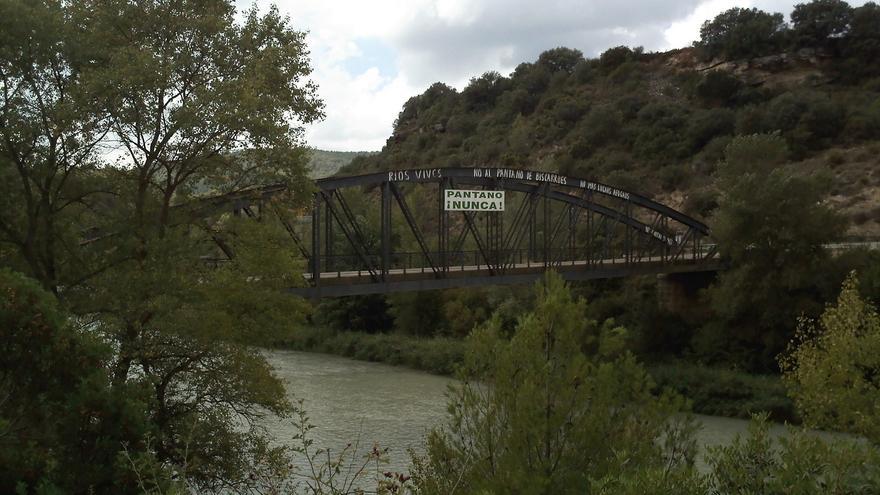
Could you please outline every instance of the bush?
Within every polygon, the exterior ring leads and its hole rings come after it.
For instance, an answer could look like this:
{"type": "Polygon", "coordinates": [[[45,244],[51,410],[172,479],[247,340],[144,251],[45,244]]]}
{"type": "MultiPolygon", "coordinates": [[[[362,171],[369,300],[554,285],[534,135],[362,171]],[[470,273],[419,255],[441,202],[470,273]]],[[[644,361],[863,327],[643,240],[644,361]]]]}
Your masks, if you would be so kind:
{"type": "Polygon", "coordinates": [[[715,367],[709,367],[681,362],[651,365],[649,371],[655,382],[658,390],[668,388],[677,392],[691,401],[693,411],[702,414],[748,419],[755,413],[768,413],[774,421],[799,422],[793,401],[786,395],[786,388],[779,375],[753,375],[744,372],[715,367]]]}
{"type": "Polygon", "coordinates": [[[697,85],[695,89],[695,94],[704,104],[713,105],[731,105],[744,84],[738,78],[722,71],[716,70],[708,72],[702,80],[697,85]]]}
{"type": "Polygon", "coordinates": [[[692,116],[688,124],[687,133],[687,138],[690,143],[692,152],[698,152],[715,138],[727,135],[733,135],[735,128],[735,115],[733,111],[726,109],[712,109],[698,112],[692,116]]]}
{"type": "Polygon", "coordinates": [[[599,58],[599,66],[607,73],[612,71],[627,62],[634,59],[637,55],[637,52],[626,46],[616,46],[618,47],[611,48],[602,53],[599,58]]]}
{"type": "Polygon", "coordinates": [[[615,139],[619,133],[622,126],[622,120],[619,112],[607,105],[603,105],[593,109],[575,131],[577,135],[571,154],[576,158],[588,158],[598,149],[615,139]]]}
{"type": "Polygon", "coordinates": [[[810,432],[791,428],[787,437],[780,439],[778,448],[774,445],[765,416],[757,416],[750,425],[746,437],[739,436],[729,445],[709,448],[706,458],[710,468],[709,481],[711,488],[710,493],[741,494],[783,494],[824,495],[865,494],[876,493],[880,486],[880,453],[875,447],[851,440],[825,441],[810,432]]]}
{"type": "Polygon", "coordinates": [[[135,487],[134,475],[119,454],[125,449],[133,456],[151,457],[144,444],[148,421],[145,413],[148,396],[141,389],[123,384],[112,388],[107,366],[112,354],[109,348],[87,333],[78,331],[60,309],[53,295],[41,289],[35,281],[6,269],[0,270],[0,376],[0,493],[11,493],[40,491],[46,493],[113,493],[133,491],[135,487]]]}
{"type": "Polygon", "coordinates": [[[336,331],[330,329],[317,327],[302,327],[294,330],[284,339],[273,344],[277,347],[294,350],[338,355],[366,361],[380,362],[392,365],[400,365],[437,374],[451,375],[458,364],[462,362],[464,351],[464,344],[462,340],[438,337],[426,339],[398,334],[369,334],[360,332],[336,331]]]}

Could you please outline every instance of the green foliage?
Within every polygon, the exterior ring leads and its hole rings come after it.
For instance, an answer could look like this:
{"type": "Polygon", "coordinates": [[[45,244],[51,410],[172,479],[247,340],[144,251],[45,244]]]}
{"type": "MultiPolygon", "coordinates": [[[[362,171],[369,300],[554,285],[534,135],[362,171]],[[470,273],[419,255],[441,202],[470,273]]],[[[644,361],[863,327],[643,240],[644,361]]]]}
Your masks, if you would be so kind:
{"type": "Polygon", "coordinates": [[[748,419],[754,414],[765,413],[774,421],[786,421],[790,422],[799,420],[795,410],[793,401],[786,395],[786,388],[778,375],[754,375],[741,371],[690,364],[684,361],[678,361],[673,363],[653,365],[649,366],[649,372],[660,390],[667,388],[676,392],[689,400],[694,412],[710,415],[748,419]]]}
{"type": "Polygon", "coordinates": [[[494,105],[496,99],[507,89],[510,81],[502,76],[496,71],[490,71],[477,78],[471,78],[467,87],[463,90],[462,95],[466,104],[468,109],[478,111],[490,108],[494,105]]]}
{"type": "Polygon", "coordinates": [[[843,0],[813,0],[808,3],[796,4],[791,14],[793,42],[797,45],[815,47],[833,48],[836,40],[847,34],[852,20],[853,8],[843,0]]]}
{"type": "Polygon", "coordinates": [[[385,297],[378,295],[366,295],[327,299],[322,300],[316,305],[312,318],[315,324],[335,329],[341,329],[364,332],[381,332],[391,329],[393,322],[393,318],[389,313],[389,307],[385,297]]]}
{"type": "Polygon", "coordinates": [[[864,63],[864,61],[875,60],[880,56],[880,7],[874,2],[868,2],[853,10],[847,42],[840,48],[845,58],[841,64],[841,73],[847,80],[857,80],[861,78],[880,75],[880,69],[876,64],[864,63]]]}
{"type": "MultiPolygon", "coordinates": [[[[255,8],[238,17],[232,2],[221,0],[183,2],[94,0],[82,2],[2,2],[0,63],[7,91],[3,93],[0,156],[0,237],[5,265],[20,266],[58,297],[92,336],[108,345],[99,359],[73,345],[71,357],[80,357],[91,375],[72,362],[70,372],[82,379],[80,391],[70,377],[72,410],[105,414],[71,426],[59,443],[58,483],[71,483],[71,491],[108,490],[106,476],[113,476],[121,443],[131,433],[131,464],[156,466],[174,472],[196,491],[232,486],[245,490],[257,482],[248,476],[279,458],[258,424],[260,417],[288,412],[282,384],[274,378],[262,355],[253,348],[304,316],[308,307],[280,290],[296,284],[301,264],[291,253],[282,226],[269,222],[241,221],[221,212],[178,207],[203,191],[240,191],[256,184],[286,182],[289,194],[283,206],[300,206],[307,184],[301,124],[315,121],[323,115],[314,84],[306,82],[310,71],[303,35],[273,8],[261,13],[255,8]],[[63,450],[77,434],[85,447],[101,442],[92,454],[63,450]],[[148,443],[130,422],[139,417],[150,434],[148,443]],[[232,258],[211,268],[202,259],[232,258]]],[[[54,434],[53,418],[34,414],[32,429],[54,434]]],[[[20,372],[25,383],[40,367],[20,372]]],[[[47,342],[46,352],[64,352],[47,342]]]]}
{"type": "Polygon", "coordinates": [[[289,349],[340,355],[368,361],[382,362],[393,365],[400,365],[442,375],[451,375],[457,366],[462,362],[465,345],[461,339],[441,337],[421,338],[404,335],[399,333],[385,334],[368,334],[357,332],[341,332],[326,328],[315,328],[303,327],[295,329],[275,342],[274,345],[289,349]]]}
{"type": "Polygon", "coordinates": [[[780,439],[778,448],[774,446],[765,416],[757,416],[750,425],[748,435],[744,437],[739,436],[729,445],[710,448],[707,458],[710,469],[709,479],[712,493],[739,494],[765,494],[770,495],[795,493],[804,494],[874,494],[880,487],[880,453],[875,448],[850,440],[824,441],[812,433],[791,428],[786,437],[780,439]]]}
{"type": "Polygon", "coordinates": [[[776,53],[783,45],[783,39],[786,33],[786,27],[783,15],[777,13],[771,14],[754,8],[750,9],[735,7],[721,13],[712,20],[704,22],[700,30],[700,41],[695,44],[707,59],[722,57],[730,59],[747,58],[776,53]]]}
{"type": "Polygon", "coordinates": [[[564,47],[559,47],[554,49],[548,50],[540,54],[537,61],[537,65],[545,67],[552,73],[559,72],[564,72],[569,74],[573,73],[575,69],[584,59],[581,51],[564,47]]]}
{"type": "Polygon", "coordinates": [[[799,324],[797,334],[790,347],[789,353],[780,360],[786,382],[791,388],[791,393],[807,425],[853,432],[862,435],[875,444],[880,444],[880,413],[877,408],[880,392],[880,319],[875,308],[860,297],[857,279],[853,272],[844,283],[836,304],[827,308],[817,322],[804,319],[799,324]]]}
{"type": "Polygon", "coordinates": [[[640,52],[640,50],[633,50],[626,46],[616,46],[618,47],[610,48],[601,54],[599,58],[599,67],[605,71],[610,72],[616,69],[625,63],[634,59],[640,52]]]}
{"type": "Polygon", "coordinates": [[[348,152],[319,150],[315,149],[310,151],[310,155],[308,165],[309,173],[309,177],[314,178],[320,178],[332,176],[358,156],[367,156],[372,152],[348,152]]]}
{"type": "Polygon", "coordinates": [[[772,99],[768,104],[752,108],[740,120],[737,130],[742,134],[779,132],[785,138],[791,150],[798,156],[803,156],[808,150],[828,147],[843,129],[847,117],[841,106],[827,96],[809,92],[789,92],[772,99]]]}
{"type": "Polygon", "coordinates": [[[61,492],[79,492],[114,493],[133,489],[134,480],[126,465],[117,457],[125,448],[144,454],[144,436],[150,428],[144,410],[149,397],[134,388],[112,389],[105,365],[111,358],[111,350],[87,330],[75,329],[52,295],[40,288],[36,282],[3,268],[0,274],[0,379],[0,491],[13,494],[18,484],[28,490],[46,491],[50,486],[61,492]]]}
{"type": "Polygon", "coordinates": [[[729,105],[734,103],[736,97],[744,85],[741,80],[725,72],[716,70],[708,72],[702,80],[696,85],[695,92],[696,96],[706,104],[711,105],[729,105]]]}
{"type": "MultiPolygon", "coordinates": [[[[482,492],[581,493],[596,479],[620,473],[625,464],[663,467],[663,448],[655,442],[680,404],[670,396],[656,397],[651,394],[652,383],[643,368],[624,349],[626,331],[609,321],[602,325],[584,319],[584,301],[575,301],[559,276],[551,274],[537,287],[535,311],[522,317],[511,340],[502,339],[497,316],[475,331],[468,340],[468,350],[460,373],[461,383],[450,390],[448,426],[429,433],[425,457],[416,457],[413,478],[418,493],[482,492]]],[[[670,465],[688,464],[688,455],[669,461],[670,465]]]]}
{"type": "Polygon", "coordinates": [[[816,314],[821,293],[817,293],[815,274],[820,272],[829,257],[822,244],[833,240],[842,233],[844,223],[840,217],[821,202],[827,192],[827,184],[821,178],[797,176],[777,166],[785,160],[787,149],[783,140],[777,136],[755,135],[735,139],[726,149],[726,160],[720,169],[719,188],[722,192],[713,222],[713,234],[724,257],[730,261],[731,268],[721,273],[708,295],[729,342],[715,342],[713,346],[735,346],[741,344],[762,350],[762,354],[754,356],[750,366],[769,370],[774,358],[789,340],[797,316],[803,313],[816,314]]]}
{"type": "Polygon", "coordinates": [[[687,137],[690,142],[692,150],[696,152],[701,150],[713,140],[720,137],[733,135],[735,127],[735,115],[733,111],[726,109],[717,108],[708,110],[701,111],[693,115],[688,125],[687,133],[687,137]]]}

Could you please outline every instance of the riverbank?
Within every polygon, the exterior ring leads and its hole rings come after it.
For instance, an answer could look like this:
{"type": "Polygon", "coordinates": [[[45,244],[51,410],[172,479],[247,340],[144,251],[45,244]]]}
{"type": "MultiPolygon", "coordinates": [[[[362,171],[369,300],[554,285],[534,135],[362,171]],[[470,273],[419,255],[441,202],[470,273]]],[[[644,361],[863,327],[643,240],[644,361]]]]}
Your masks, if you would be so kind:
{"type": "MultiPolygon", "coordinates": [[[[773,421],[799,423],[792,401],[785,394],[785,387],[778,376],[766,375],[753,375],[737,371],[704,366],[682,361],[650,363],[646,366],[660,389],[666,387],[674,390],[690,400],[695,413],[717,416],[747,419],[755,412],[767,411],[773,421]]],[[[421,338],[397,334],[370,334],[359,332],[339,332],[311,327],[299,328],[287,338],[275,343],[275,348],[338,355],[360,360],[402,366],[440,375],[453,375],[456,366],[464,356],[465,346],[462,340],[447,338],[421,338]]]]}

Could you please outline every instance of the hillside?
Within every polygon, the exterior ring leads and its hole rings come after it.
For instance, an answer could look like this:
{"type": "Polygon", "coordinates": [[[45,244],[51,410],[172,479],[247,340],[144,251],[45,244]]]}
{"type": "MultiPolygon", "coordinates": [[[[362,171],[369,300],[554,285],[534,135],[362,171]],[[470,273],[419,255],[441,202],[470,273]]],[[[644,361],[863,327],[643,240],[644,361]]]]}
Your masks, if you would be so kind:
{"type": "Polygon", "coordinates": [[[343,167],[349,164],[356,156],[368,156],[375,152],[366,152],[360,151],[356,152],[332,151],[314,149],[310,151],[310,158],[308,164],[309,172],[309,176],[314,179],[326,177],[333,175],[343,167]]]}
{"type": "MultiPolygon", "coordinates": [[[[777,133],[784,137],[790,149],[788,166],[807,174],[827,174],[832,182],[828,201],[852,219],[848,235],[880,236],[880,82],[872,52],[862,51],[855,38],[838,37],[833,48],[800,44],[762,46],[737,59],[707,48],[709,41],[703,39],[695,47],[654,54],[623,47],[609,49],[596,59],[585,59],[579,50],[558,48],[543,52],[535,62],[522,63],[508,77],[492,72],[473,78],[462,92],[438,82],[405,104],[383,149],[379,154],[357,158],[343,170],[344,174],[390,169],[455,166],[508,166],[552,171],[599,180],[651,196],[703,219],[711,218],[717,195],[713,178],[726,146],[734,136],[758,133],[777,133]]],[[[880,28],[876,29],[874,46],[880,46],[880,28]]],[[[880,8],[870,11],[880,19],[880,8]]]]}

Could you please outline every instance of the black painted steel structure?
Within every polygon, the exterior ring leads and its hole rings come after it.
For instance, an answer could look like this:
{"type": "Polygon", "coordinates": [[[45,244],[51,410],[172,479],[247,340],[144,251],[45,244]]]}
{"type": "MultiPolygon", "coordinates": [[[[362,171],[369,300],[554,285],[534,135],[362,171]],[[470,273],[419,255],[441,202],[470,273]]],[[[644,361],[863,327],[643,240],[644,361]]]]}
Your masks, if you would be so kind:
{"type": "MultiPolygon", "coordinates": [[[[275,210],[308,265],[303,287],[291,288],[290,292],[310,298],[495,284],[530,283],[551,267],[568,279],[593,279],[635,275],[717,270],[719,264],[707,225],[644,196],[593,181],[544,172],[502,168],[437,168],[404,170],[317,180],[309,219],[290,220],[275,210]],[[444,199],[446,189],[506,191],[505,211],[446,211],[444,199]],[[426,212],[425,204],[435,204],[426,212]]],[[[259,213],[254,213],[254,195],[228,199],[236,211],[261,216],[265,200],[282,190],[284,186],[267,186],[258,193],[259,213]]]]}
{"type": "MultiPolygon", "coordinates": [[[[667,206],[640,195],[597,182],[543,172],[502,168],[438,168],[405,170],[317,180],[309,221],[282,220],[301,254],[308,260],[308,273],[304,274],[304,287],[290,288],[291,293],[309,297],[325,297],[496,284],[531,283],[550,267],[570,280],[618,277],[630,275],[716,270],[719,263],[706,225],[667,206]],[[487,212],[445,211],[444,196],[447,189],[474,189],[506,191],[506,210],[487,212]],[[424,204],[437,205],[425,212],[424,204]]],[[[253,215],[249,205],[242,203],[236,209],[253,215]]],[[[266,194],[271,196],[274,186],[267,187],[266,194]]]]}

